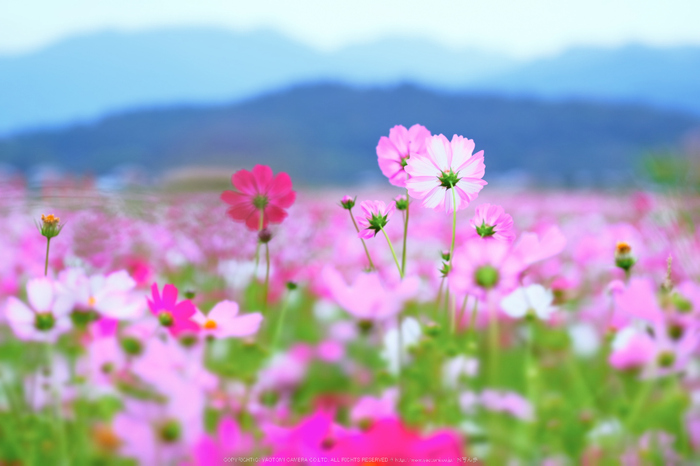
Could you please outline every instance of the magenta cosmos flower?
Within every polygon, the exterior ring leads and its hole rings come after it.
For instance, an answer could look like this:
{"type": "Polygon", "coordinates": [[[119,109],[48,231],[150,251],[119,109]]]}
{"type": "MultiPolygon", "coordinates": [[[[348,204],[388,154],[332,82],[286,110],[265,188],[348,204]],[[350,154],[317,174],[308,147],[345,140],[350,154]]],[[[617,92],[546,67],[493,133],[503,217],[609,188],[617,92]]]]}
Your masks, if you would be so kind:
{"type": "Polygon", "coordinates": [[[474,216],[470,222],[471,226],[475,229],[476,233],[483,238],[489,238],[508,242],[512,242],[515,238],[514,226],[512,217],[504,211],[503,207],[496,205],[484,204],[477,207],[474,216]]]}
{"type": "Polygon", "coordinates": [[[395,210],[395,204],[391,203],[388,207],[383,201],[365,201],[360,204],[362,215],[357,218],[357,222],[360,228],[358,235],[361,238],[368,239],[372,238],[384,228],[395,210]]]}
{"type": "Polygon", "coordinates": [[[417,124],[408,129],[401,125],[394,126],[390,131],[389,137],[383,136],[380,139],[376,150],[378,157],[379,166],[383,174],[388,177],[390,184],[400,187],[405,187],[408,175],[405,169],[408,159],[413,155],[421,155],[425,154],[425,140],[431,136],[429,131],[423,126],[417,124]]]}
{"type": "Polygon", "coordinates": [[[480,191],[487,183],[483,178],[485,171],[483,151],[472,154],[475,146],[474,141],[454,134],[451,143],[442,133],[426,140],[426,155],[417,155],[409,159],[405,170],[410,175],[406,184],[409,194],[413,197],[422,201],[422,206],[439,210],[443,209],[448,213],[453,212],[453,188],[455,191],[456,211],[466,207],[475,199],[480,191]]]}
{"type": "Polygon", "coordinates": [[[240,170],[232,176],[232,183],[236,191],[224,191],[221,196],[222,200],[231,206],[226,213],[235,221],[243,221],[250,230],[261,230],[265,228],[271,223],[279,224],[288,216],[286,209],[292,205],[296,198],[296,193],[292,189],[292,183],[289,174],[282,172],[273,177],[272,169],[268,166],[256,165],[251,172],[247,170],[240,170]]]}
{"type": "Polygon", "coordinates": [[[197,332],[199,328],[198,324],[190,319],[196,314],[196,309],[192,302],[188,300],[177,302],[178,290],[174,285],[168,284],[164,286],[162,296],[160,293],[157,285],[155,282],[152,286],[152,300],[147,300],[151,313],[156,316],[161,324],[168,329],[174,337],[186,332],[197,332]]]}

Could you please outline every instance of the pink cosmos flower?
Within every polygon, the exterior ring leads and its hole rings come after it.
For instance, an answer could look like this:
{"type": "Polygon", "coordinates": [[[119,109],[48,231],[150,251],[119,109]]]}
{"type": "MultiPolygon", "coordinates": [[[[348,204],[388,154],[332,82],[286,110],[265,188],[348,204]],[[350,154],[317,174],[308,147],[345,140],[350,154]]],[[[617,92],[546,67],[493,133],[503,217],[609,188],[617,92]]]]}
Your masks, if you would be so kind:
{"type": "Polygon", "coordinates": [[[405,168],[409,159],[412,155],[425,155],[425,140],[431,136],[430,132],[422,125],[417,124],[408,129],[401,125],[394,126],[390,131],[389,137],[383,136],[380,139],[376,150],[378,157],[379,166],[383,174],[388,177],[391,184],[400,187],[405,187],[408,176],[405,168]]]}
{"type": "Polygon", "coordinates": [[[191,319],[196,314],[196,309],[190,300],[184,300],[177,303],[178,290],[174,285],[168,284],[164,286],[162,296],[159,291],[157,284],[153,282],[152,289],[152,300],[147,300],[152,314],[157,317],[162,325],[167,328],[173,336],[177,336],[185,332],[195,332],[199,331],[199,325],[191,319]]]}
{"type": "Polygon", "coordinates": [[[339,272],[330,266],[326,266],[321,272],[321,276],[329,290],[331,297],[338,305],[358,319],[376,321],[382,321],[394,316],[400,312],[404,303],[415,296],[420,285],[418,277],[413,276],[407,277],[399,283],[393,286],[384,285],[377,273],[363,273],[359,274],[352,285],[348,285],[339,272]]]}
{"type": "Polygon", "coordinates": [[[476,208],[474,217],[470,220],[470,224],[475,230],[478,235],[485,239],[492,239],[511,242],[515,239],[515,235],[512,217],[506,213],[502,206],[487,204],[482,204],[476,208]]]}
{"type": "Polygon", "coordinates": [[[475,199],[480,191],[487,183],[483,178],[485,170],[483,151],[472,154],[475,146],[474,141],[454,134],[451,143],[443,134],[430,137],[426,142],[427,154],[422,156],[417,155],[409,159],[405,170],[410,176],[406,184],[409,194],[413,197],[422,201],[422,206],[451,213],[454,209],[452,189],[455,189],[456,211],[466,207],[475,199]]]}
{"type": "Polygon", "coordinates": [[[280,224],[288,215],[285,209],[289,208],[294,202],[296,198],[296,192],[292,190],[292,183],[289,174],[282,172],[273,177],[272,169],[268,166],[256,165],[251,172],[246,170],[240,170],[232,176],[232,183],[236,191],[224,191],[221,196],[222,200],[231,206],[226,213],[235,221],[243,221],[249,229],[254,231],[264,229],[271,223],[280,224]]]}
{"type": "Polygon", "coordinates": [[[206,316],[198,310],[193,317],[193,320],[199,324],[202,330],[205,335],[211,335],[217,338],[242,337],[253,335],[258,331],[263,318],[261,313],[253,313],[240,316],[238,304],[232,301],[226,301],[219,302],[206,316]]]}
{"type": "Polygon", "coordinates": [[[48,278],[39,278],[28,281],[27,286],[27,295],[31,309],[15,297],[9,297],[6,304],[5,313],[8,322],[17,337],[24,340],[47,342],[56,342],[59,336],[71,329],[71,322],[69,314],[73,306],[72,296],[62,292],[54,282],[48,278]]]}
{"type": "Polygon", "coordinates": [[[467,294],[483,299],[489,291],[498,291],[502,293],[508,293],[517,287],[518,283],[517,279],[519,274],[524,270],[525,266],[521,260],[513,252],[511,247],[508,243],[497,241],[489,241],[485,242],[478,239],[471,239],[455,251],[453,262],[453,267],[449,275],[450,286],[462,295],[467,294]]]}
{"type": "Polygon", "coordinates": [[[360,228],[358,235],[361,238],[368,239],[372,238],[385,227],[395,210],[395,205],[393,202],[388,206],[382,201],[365,201],[360,204],[362,215],[357,217],[357,222],[360,228]]]}

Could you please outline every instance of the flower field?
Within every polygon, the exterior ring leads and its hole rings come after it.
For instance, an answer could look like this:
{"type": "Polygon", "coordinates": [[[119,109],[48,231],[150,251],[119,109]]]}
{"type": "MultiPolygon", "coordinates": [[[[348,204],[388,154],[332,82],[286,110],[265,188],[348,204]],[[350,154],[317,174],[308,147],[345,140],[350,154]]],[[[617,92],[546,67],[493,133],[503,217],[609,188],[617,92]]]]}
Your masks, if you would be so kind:
{"type": "Polygon", "coordinates": [[[231,189],[221,192],[104,195],[86,188],[77,194],[48,189],[39,193],[3,180],[0,216],[0,464],[213,465],[227,463],[361,464],[430,463],[530,464],[692,464],[700,460],[700,228],[700,198],[658,193],[627,192],[505,191],[488,187],[488,150],[459,135],[449,139],[418,126],[394,128],[377,145],[378,169],[388,178],[385,189],[356,191],[296,189],[288,175],[262,165],[233,173],[231,189]]]}

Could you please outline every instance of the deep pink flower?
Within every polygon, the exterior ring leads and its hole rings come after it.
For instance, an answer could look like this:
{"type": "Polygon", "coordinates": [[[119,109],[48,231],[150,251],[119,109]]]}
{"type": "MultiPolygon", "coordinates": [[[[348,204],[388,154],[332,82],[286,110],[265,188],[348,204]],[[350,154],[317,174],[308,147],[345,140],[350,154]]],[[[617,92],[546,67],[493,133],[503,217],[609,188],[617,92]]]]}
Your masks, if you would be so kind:
{"type": "Polygon", "coordinates": [[[431,136],[429,131],[423,126],[417,124],[408,129],[401,125],[394,126],[390,131],[389,137],[383,136],[380,139],[376,150],[378,157],[379,166],[383,174],[388,177],[390,183],[399,187],[405,187],[408,176],[405,168],[409,158],[413,155],[421,155],[425,154],[425,140],[431,136]]]}
{"type": "Polygon", "coordinates": [[[485,170],[483,151],[472,154],[475,146],[474,141],[454,134],[451,143],[443,134],[430,137],[426,142],[426,148],[427,154],[422,156],[418,155],[410,158],[406,167],[406,171],[410,176],[406,184],[409,194],[413,197],[422,201],[422,206],[439,210],[444,210],[449,213],[453,211],[453,194],[451,190],[455,189],[456,210],[459,210],[468,206],[471,201],[475,199],[480,191],[487,183],[483,178],[485,170]]]}
{"type": "Polygon", "coordinates": [[[470,224],[475,230],[478,235],[486,239],[494,239],[508,242],[512,242],[515,238],[515,234],[513,224],[513,219],[501,206],[488,204],[482,204],[476,208],[474,217],[470,220],[470,224]]]}
{"type": "Polygon", "coordinates": [[[348,435],[339,439],[332,447],[328,454],[332,458],[348,457],[352,458],[373,457],[389,457],[401,462],[407,461],[412,464],[435,464],[434,460],[445,459],[454,459],[462,456],[462,442],[455,433],[445,430],[435,432],[428,436],[423,436],[407,428],[397,419],[385,419],[376,422],[366,431],[360,433],[348,435]]]}
{"type": "Polygon", "coordinates": [[[383,201],[365,201],[360,204],[361,214],[357,219],[360,229],[358,236],[365,239],[373,238],[378,232],[385,227],[395,210],[395,203],[390,203],[388,207],[383,201]]]}
{"type": "Polygon", "coordinates": [[[164,286],[162,296],[159,291],[157,284],[153,282],[152,289],[152,300],[147,300],[152,314],[157,317],[162,325],[166,327],[173,336],[177,336],[182,333],[190,331],[195,332],[199,331],[199,325],[191,319],[196,314],[196,309],[192,302],[188,300],[177,302],[178,290],[174,285],[168,284],[164,286]]]}
{"type": "Polygon", "coordinates": [[[281,223],[288,215],[285,209],[289,208],[294,202],[296,198],[296,192],[292,190],[292,183],[289,174],[282,172],[273,177],[272,169],[268,166],[256,165],[251,172],[246,170],[240,170],[232,176],[232,183],[236,191],[224,191],[221,196],[222,200],[231,206],[226,213],[235,221],[243,221],[250,230],[260,230],[267,227],[269,223],[281,223]],[[262,224],[260,217],[261,211],[263,215],[262,224]]]}

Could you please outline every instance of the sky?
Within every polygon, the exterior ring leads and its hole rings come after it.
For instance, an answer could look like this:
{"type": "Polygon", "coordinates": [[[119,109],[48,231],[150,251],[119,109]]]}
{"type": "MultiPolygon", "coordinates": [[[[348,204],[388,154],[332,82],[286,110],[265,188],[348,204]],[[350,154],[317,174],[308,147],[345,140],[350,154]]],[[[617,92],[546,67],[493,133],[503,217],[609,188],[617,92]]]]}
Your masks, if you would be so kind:
{"type": "Polygon", "coordinates": [[[655,46],[700,45],[700,0],[477,0],[256,0],[252,1],[208,0],[0,0],[0,55],[18,54],[36,50],[66,37],[104,30],[132,31],[177,26],[216,26],[238,31],[271,29],[320,50],[330,51],[350,45],[369,42],[389,36],[425,38],[455,48],[478,48],[524,59],[552,55],[573,46],[595,46],[612,47],[633,43],[655,46]]]}

